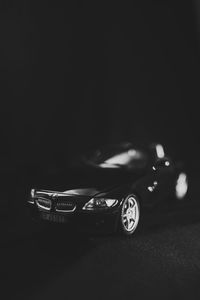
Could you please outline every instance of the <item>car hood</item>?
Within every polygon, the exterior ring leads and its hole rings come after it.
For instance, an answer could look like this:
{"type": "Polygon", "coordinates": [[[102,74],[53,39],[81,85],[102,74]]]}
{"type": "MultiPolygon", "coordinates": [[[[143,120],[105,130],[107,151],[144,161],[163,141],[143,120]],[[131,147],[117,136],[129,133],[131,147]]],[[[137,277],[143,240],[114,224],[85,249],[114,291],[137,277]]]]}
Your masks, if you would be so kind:
{"type": "Polygon", "coordinates": [[[70,189],[63,192],[63,194],[69,195],[72,196],[88,196],[92,197],[97,196],[103,196],[107,194],[110,191],[116,187],[114,186],[109,186],[111,187],[104,188],[90,187],[82,188],[70,189]]]}
{"type": "Polygon", "coordinates": [[[118,198],[123,196],[128,192],[131,185],[131,183],[128,183],[124,184],[111,186],[105,189],[89,188],[77,189],[73,190],[66,191],[67,193],[65,194],[69,195],[69,191],[70,191],[70,196],[71,195],[77,196],[92,197],[103,197],[114,198],[118,198]],[[72,191],[74,191],[74,194],[72,193],[71,192],[72,191]]]}
{"type": "Polygon", "coordinates": [[[37,196],[47,196],[51,198],[52,196],[56,194],[57,197],[61,197],[63,198],[64,196],[79,197],[87,198],[90,197],[103,197],[119,196],[121,190],[124,190],[124,185],[109,185],[111,186],[103,187],[84,187],[72,189],[69,189],[65,191],[57,191],[38,189],[36,191],[37,196]]]}
{"type": "Polygon", "coordinates": [[[123,175],[115,177],[109,176],[91,176],[87,178],[82,176],[80,180],[77,179],[77,183],[72,183],[67,185],[67,187],[65,183],[65,189],[61,186],[55,186],[55,190],[49,189],[36,189],[37,194],[44,194],[50,197],[55,194],[59,197],[68,196],[77,197],[81,196],[86,198],[89,197],[102,197],[106,196],[113,197],[121,195],[121,191],[127,191],[127,185],[129,186],[138,179],[141,175],[134,174],[130,174],[127,176],[123,175]]]}
{"type": "Polygon", "coordinates": [[[78,189],[73,189],[67,190],[63,193],[67,195],[82,196],[94,196],[102,191],[99,190],[101,189],[93,188],[76,188],[78,189]]]}

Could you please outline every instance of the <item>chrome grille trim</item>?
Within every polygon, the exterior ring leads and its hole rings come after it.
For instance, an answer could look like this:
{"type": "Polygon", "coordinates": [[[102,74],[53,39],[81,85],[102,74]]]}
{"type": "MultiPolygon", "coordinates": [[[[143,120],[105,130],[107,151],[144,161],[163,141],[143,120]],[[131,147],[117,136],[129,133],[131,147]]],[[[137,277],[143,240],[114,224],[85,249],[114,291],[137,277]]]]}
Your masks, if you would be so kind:
{"type": "Polygon", "coordinates": [[[36,198],[36,203],[39,208],[50,211],[51,210],[51,206],[52,204],[50,200],[48,199],[42,198],[38,198],[37,200],[36,198]],[[49,205],[49,207],[42,205],[41,201],[42,203],[42,201],[48,203],[49,205]]]}
{"type": "Polygon", "coordinates": [[[76,207],[76,205],[72,202],[62,202],[64,201],[60,202],[58,201],[56,205],[55,210],[58,212],[71,212],[75,211],[76,207]]]}
{"type": "Polygon", "coordinates": [[[56,208],[55,210],[58,212],[74,212],[76,208],[76,206],[74,206],[74,208],[69,210],[59,209],[56,208]]]}

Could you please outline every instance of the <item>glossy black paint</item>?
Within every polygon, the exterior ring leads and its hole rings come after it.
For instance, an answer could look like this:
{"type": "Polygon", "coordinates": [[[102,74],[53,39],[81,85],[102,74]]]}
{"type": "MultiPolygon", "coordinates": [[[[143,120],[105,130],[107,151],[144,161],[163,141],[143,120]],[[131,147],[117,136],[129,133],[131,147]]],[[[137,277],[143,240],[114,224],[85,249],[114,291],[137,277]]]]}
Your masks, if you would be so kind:
{"type": "Polygon", "coordinates": [[[120,209],[124,199],[131,194],[135,194],[138,198],[140,203],[141,213],[150,211],[156,208],[162,208],[163,204],[170,200],[170,196],[174,196],[175,182],[177,177],[182,168],[182,164],[174,163],[165,153],[159,157],[155,152],[155,145],[136,147],[129,143],[114,145],[114,154],[113,147],[106,147],[100,150],[91,153],[92,155],[82,157],[81,162],[73,168],[73,173],[78,182],[69,184],[66,177],[66,183],[67,189],[53,190],[47,190],[36,187],[33,199],[34,203],[28,203],[32,217],[39,219],[47,219],[53,221],[58,221],[57,216],[61,216],[60,221],[69,225],[80,229],[84,229],[104,231],[108,232],[117,229],[118,220],[120,215],[120,209]],[[118,203],[114,207],[92,211],[83,210],[84,205],[93,197],[100,198],[117,199],[118,203]],[[125,154],[125,159],[127,153],[134,156],[136,154],[135,149],[139,154],[137,155],[141,161],[136,162],[121,162],[119,154],[125,154]],[[76,206],[75,211],[65,212],[60,212],[56,211],[58,202],[76,206]],[[36,205],[36,201],[41,198],[51,200],[51,209],[47,211],[36,205]],[[115,163],[108,166],[106,164],[115,160],[115,163]]]}

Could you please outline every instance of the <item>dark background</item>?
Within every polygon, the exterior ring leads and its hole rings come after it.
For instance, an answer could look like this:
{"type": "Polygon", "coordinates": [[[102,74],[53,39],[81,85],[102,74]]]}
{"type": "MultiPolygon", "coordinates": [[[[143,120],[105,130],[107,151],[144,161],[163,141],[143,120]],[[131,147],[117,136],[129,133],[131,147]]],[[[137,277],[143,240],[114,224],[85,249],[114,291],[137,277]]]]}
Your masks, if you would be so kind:
{"type": "Polygon", "coordinates": [[[0,6],[0,130],[0,239],[2,284],[0,293],[1,299],[80,299],[80,294],[85,299],[194,299],[200,299],[199,279],[200,275],[200,237],[199,214],[200,209],[199,176],[198,171],[200,166],[199,119],[199,53],[200,5],[198,1],[106,1],[57,1],[1,1],[0,6]],[[36,180],[42,184],[44,174],[51,174],[71,161],[71,156],[103,144],[127,140],[148,142],[160,141],[174,158],[185,161],[189,175],[189,191],[187,200],[159,215],[155,210],[130,239],[117,236],[87,236],[69,231],[65,227],[47,226],[33,223],[26,207],[27,197],[36,180]]]}
{"type": "Polygon", "coordinates": [[[193,171],[198,170],[200,162],[198,156],[200,148],[199,141],[199,57],[197,19],[197,12],[194,1],[150,1],[100,2],[92,1],[80,2],[56,1],[52,2],[38,1],[15,1],[1,5],[0,22],[1,50],[0,54],[1,74],[1,119],[1,170],[13,170],[22,175],[24,167],[30,171],[34,165],[48,167],[58,162],[68,161],[71,155],[105,143],[127,140],[161,141],[173,155],[182,158],[193,171]]]}

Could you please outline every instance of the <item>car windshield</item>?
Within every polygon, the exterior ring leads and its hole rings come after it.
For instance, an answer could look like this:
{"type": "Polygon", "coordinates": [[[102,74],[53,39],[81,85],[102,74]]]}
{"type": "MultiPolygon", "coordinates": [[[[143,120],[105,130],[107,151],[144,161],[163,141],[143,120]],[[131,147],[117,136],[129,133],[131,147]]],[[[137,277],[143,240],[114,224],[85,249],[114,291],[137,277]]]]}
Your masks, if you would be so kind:
{"type": "Polygon", "coordinates": [[[82,156],[78,159],[71,160],[71,164],[66,168],[58,168],[58,172],[44,175],[45,185],[52,186],[56,181],[57,188],[65,190],[73,188],[84,188],[92,186],[98,188],[118,184],[125,183],[130,180],[132,180],[146,171],[146,167],[148,167],[149,155],[146,149],[134,147],[129,144],[100,148],[99,150],[90,152],[88,155],[82,156]]]}
{"type": "Polygon", "coordinates": [[[131,147],[127,147],[123,146],[125,147],[113,147],[95,151],[93,155],[89,158],[89,162],[92,164],[97,166],[101,168],[118,168],[135,169],[142,168],[147,165],[146,164],[147,160],[147,156],[146,153],[139,149],[131,147]]]}

